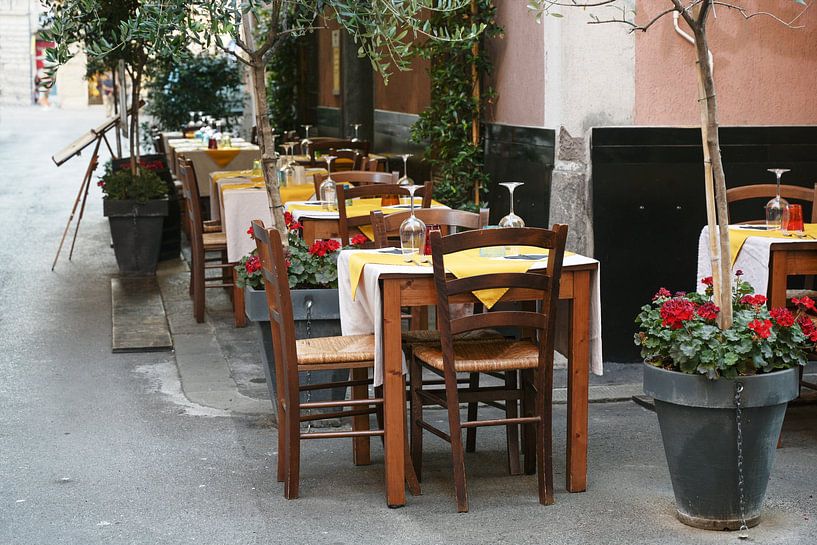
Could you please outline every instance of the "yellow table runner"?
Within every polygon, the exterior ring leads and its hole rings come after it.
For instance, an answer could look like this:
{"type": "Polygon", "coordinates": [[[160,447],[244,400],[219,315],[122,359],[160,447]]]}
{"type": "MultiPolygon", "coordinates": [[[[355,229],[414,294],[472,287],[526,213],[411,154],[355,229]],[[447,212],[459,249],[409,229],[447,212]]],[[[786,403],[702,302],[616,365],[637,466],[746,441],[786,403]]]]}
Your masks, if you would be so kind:
{"type": "MultiPolygon", "coordinates": [[[[751,237],[776,238],[783,238],[798,239],[798,235],[786,235],[780,230],[765,230],[735,227],[730,227],[729,231],[730,245],[730,262],[733,267],[738,255],[746,240],[751,237]]],[[[804,238],[813,239],[817,238],[817,224],[804,224],[804,238]]]]}
{"type": "MultiPolygon", "coordinates": [[[[284,203],[291,201],[301,201],[306,200],[312,197],[314,193],[314,186],[307,184],[296,185],[279,188],[281,198],[284,203]]],[[[225,191],[253,188],[265,189],[265,183],[262,177],[254,177],[245,183],[221,184],[222,199],[225,191]]]]}
{"type": "Polygon", "coordinates": [[[214,183],[222,179],[227,178],[251,178],[257,175],[256,171],[250,170],[234,170],[232,171],[216,171],[211,173],[210,175],[214,183]]]}
{"type": "MultiPolygon", "coordinates": [[[[514,246],[512,254],[543,255],[542,259],[517,259],[481,257],[479,249],[473,249],[451,254],[446,259],[446,270],[458,278],[464,278],[486,274],[515,272],[519,273],[526,272],[534,265],[545,259],[547,251],[541,248],[526,246],[514,246]]],[[[407,265],[416,265],[427,266],[431,263],[430,256],[414,256],[413,262],[406,262],[402,255],[371,252],[355,252],[350,257],[349,263],[352,298],[354,299],[363,269],[366,264],[407,265]],[[428,263],[420,261],[424,258],[428,263]]],[[[508,290],[508,288],[495,288],[497,289],[479,290],[473,293],[488,309],[492,308],[508,290]]],[[[574,255],[570,252],[565,252],[565,256],[574,255]]]]}
{"type": "Polygon", "coordinates": [[[241,149],[237,148],[224,148],[220,149],[206,149],[205,151],[214,163],[220,167],[225,167],[235,159],[240,153],[241,149]]]}

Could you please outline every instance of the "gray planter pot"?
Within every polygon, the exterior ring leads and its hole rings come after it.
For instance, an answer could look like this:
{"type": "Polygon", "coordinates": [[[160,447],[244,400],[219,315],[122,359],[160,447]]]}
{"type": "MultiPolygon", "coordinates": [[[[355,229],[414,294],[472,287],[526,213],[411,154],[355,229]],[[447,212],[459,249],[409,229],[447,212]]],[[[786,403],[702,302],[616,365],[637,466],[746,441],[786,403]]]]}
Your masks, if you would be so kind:
{"type": "Polygon", "coordinates": [[[735,379],[708,380],[704,377],[665,370],[644,364],[644,392],[654,398],[676,502],[677,514],[680,521],[694,527],[713,530],[738,530],[744,519],[749,527],[758,525],[778,439],[788,402],[798,396],[798,369],[793,369],[735,379]],[[743,386],[741,398],[742,462],[744,483],[742,508],[739,482],[736,410],[736,386],[739,381],[743,386]]]}
{"type": "Polygon", "coordinates": [[[117,264],[122,275],[144,276],[155,274],[162,242],[164,220],[168,213],[168,199],[153,200],[142,203],[132,200],[112,200],[105,198],[103,202],[103,214],[109,218],[111,233],[117,264]]]}
{"type": "MultiPolygon", "coordinates": [[[[338,289],[296,289],[291,291],[296,338],[301,339],[334,336],[341,335],[338,289]]],[[[268,389],[277,422],[277,383],[268,308],[265,291],[245,287],[245,312],[249,320],[255,322],[261,351],[262,363],[264,370],[268,389]]],[[[301,384],[309,384],[343,381],[348,379],[348,372],[341,370],[329,371],[313,371],[300,373],[301,384]]],[[[346,399],[346,388],[334,388],[326,390],[317,390],[301,393],[301,401],[324,401],[346,399]]],[[[338,409],[333,408],[324,412],[334,412],[338,409]]]]}

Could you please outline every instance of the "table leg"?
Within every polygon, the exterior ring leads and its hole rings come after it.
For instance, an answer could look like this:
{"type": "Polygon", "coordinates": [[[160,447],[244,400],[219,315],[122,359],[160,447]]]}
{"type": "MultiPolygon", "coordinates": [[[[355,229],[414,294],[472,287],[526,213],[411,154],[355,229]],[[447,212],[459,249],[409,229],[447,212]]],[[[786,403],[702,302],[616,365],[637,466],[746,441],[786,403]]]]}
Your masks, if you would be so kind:
{"type": "Polygon", "coordinates": [[[570,346],[568,358],[566,466],[566,489],[571,492],[581,492],[586,490],[588,423],[590,315],[590,271],[576,271],[574,275],[574,296],[571,302],[570,323],[570,346]]]}
{"type": "Polygon", "coordinates": [[[387,503],[389,507],[399,507],[405,505],[405,389],[402,370],[400,302],[399,281],[385,279],[383,283],[383,365],[384,430],[385,470],[387,503]]]}
{"type": "Polygon", "coordinates": [[[769,283],[769,296],[770,308],[783,307],[786,305],[787,269],[787,253],[784,251],[775,251],[771,253],[771,267],[769,283]]]}

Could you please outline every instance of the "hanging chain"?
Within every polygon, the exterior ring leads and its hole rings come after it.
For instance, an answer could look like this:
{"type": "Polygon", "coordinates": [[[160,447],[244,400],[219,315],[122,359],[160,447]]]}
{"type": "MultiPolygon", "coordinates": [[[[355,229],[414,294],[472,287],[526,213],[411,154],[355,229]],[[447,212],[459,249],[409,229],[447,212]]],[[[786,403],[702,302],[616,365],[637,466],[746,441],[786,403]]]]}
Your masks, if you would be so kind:
{"type": "MultiPolygon", "coordinates": [[[[306,338],[309,339],[312,337],[311,325],[313,300],[310,298],[305,301],[306,311],[306,338]]],[[[306,383],[311,385],[311,371],[306,371],[306,383]]],[[[312,390],[308,389],[306,393],[306,403],[311,402],[311,394],[312,390]]],[[[310,420],[307,424],[307,433],[311,430],[313,421],[310,420]]]]}
{"type": "Polygon", "coordinates": [[[742,422],[742,403],[741,394],[745,388],[742,382],[736,382],[735,387],[736,426],[737,456],[738,481],[739,495],[739,504],[741,524],[738,535],[738,538],[742,540],[748,538],[748,528],[745,517],[745,495],[744,488],[745,482],[743,468],[743,445],[742,422]]]}

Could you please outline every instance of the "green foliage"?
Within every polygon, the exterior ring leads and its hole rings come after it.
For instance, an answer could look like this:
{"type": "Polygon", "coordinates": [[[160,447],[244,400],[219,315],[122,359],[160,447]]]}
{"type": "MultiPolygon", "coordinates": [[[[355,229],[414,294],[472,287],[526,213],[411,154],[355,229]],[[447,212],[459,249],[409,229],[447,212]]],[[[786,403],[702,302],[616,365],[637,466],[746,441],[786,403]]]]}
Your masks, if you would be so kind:
{"type": "Polygon", "coordinates": [[[268,114],[273,127],[277,127],[279,133],[295,128],[299,124],[297,108],[299,93],[303,91],[298,86],[298,38],[288,35],[270,58],[266,68],[267,77],[266,81],[267,91],[268,114]]]}
{"type": "Polygon", "coordinates": [[[134,200],[141,202],[167,197],[168,191],[166,183],[153,171],[140,168],[135,177],[130,170],[121,170],[114,172],[107,171],[97,184],[101,187],[105,198],[112,200],[134,200]]]}
{"type": "Polygon", "coordinates": [[[640,330],[635,336],[635,344],[641,347],[641,354],[647,363],[670,370],[693,374],[702,374],[713,380],[721,376],[731,378],[805,365],[807,350],[813,350],[817,335],[817,328],[805,312],[816,308],[814,302],[806,297],[801,300],[794,300],[798,306],[795,312],[782,308],[767,310],[765,296],[753,295],[753,287],[738,276],[734,284],[732,303],[733,307],[733,326],[722,331],[715,322],[720,311],[712,302],[711,278],[705,279],[709,286],[704,293],[678,294],[674,296],[662,288],[648,305],[643,306],[636,320],[640,330]]]}
{"type": "Polygon", "coordinates": [[[412,128],[412,141],[426,144],[424,157],[432,167],[435,178],[435,198],[452,207],[475,210],[481,205],[474,200],[476,185],[480,187],[480,202],[486,198],[489,177],[484,170],[484,154],[482,137],[475,145],[472,139],[473,121],[494,97],[493,91],[487,86],[480,89],[479,98],[474,97],[472,67],[475,66],[481,78],[489,76],[492,70],[490,59],[481,43],[484,36],[493,37],[502,33],[495,21],[496,10],[491,0],[478,0],[477,15],[472,17],[468,6],[455,12],[443,12],[434,15],[431,20],[434,25],[449,25],[463,19],[468,19],[485,30],[482,35],[454,43],[429,40],[421,49],[419,54],[430,60],[431,103],[412,128]]]}
{"type": "Polygon", "coordinates": [[[241,92],[242,79],[235,59],[223,55],[217,56],[202,54],[185,58],[177,62],[160,61],[153,64],[152,76],[145,86],[148,92],[148,99],[145,112],[153,116],[162,130],[178,130],[189,121],[189,111],[201,111],[218,119],[223,118],[228,119],[242,109],[243,99],[241,92]]]}

